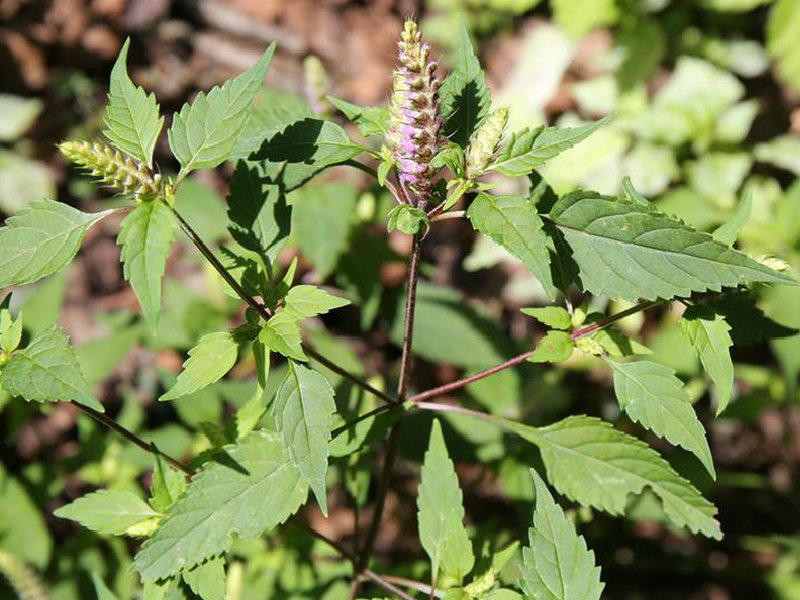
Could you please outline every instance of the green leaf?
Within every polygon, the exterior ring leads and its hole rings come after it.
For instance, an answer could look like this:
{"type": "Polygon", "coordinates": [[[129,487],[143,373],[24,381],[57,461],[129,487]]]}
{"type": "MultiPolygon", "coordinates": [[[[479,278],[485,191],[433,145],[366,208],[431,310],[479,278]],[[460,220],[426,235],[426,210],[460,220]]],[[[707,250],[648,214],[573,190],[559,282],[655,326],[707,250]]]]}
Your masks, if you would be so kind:
{"type": "Polygon", "coordinates": [[[459,30],[455,61],[449,74],[442,84],[440,90],[442,113],[446,119],[444,130],[446,137],[463,147],[467,146],[480,121],[484,118],[490,109],[491,95],[485,80],[485,76],[474,50],[466,25],[463,21],[459,30]]]}
{"type": "Polygon", "coordinates": [[[544,337],[540,340],[534,352],[528,359],[531,362],[537,363],[546,362],[555,363],[567,360],[572,356],[575,345],[569,332],[563,331],[551,330],[546,333],[544,337]]]}
{"type": "Polygon", "coordinates": [[[131,285],[141,305],[143,314],[154,330],[156,329],[161,305],[161,283],[170,249],[175,237],[177,223],[169,207],[159,200],[143,201],[123,220],[117,240],[122,249],[121,254],[124,277],[131,285]]]}
{"type": "Polygon", "coordinates": [[[364,107],[327,95],[327,99],[337,108],[342,112],[347,119],[357,124],[360,132],[365,137],[378,135],[383,136],[388,132],[388,125],[390,114],[388,107],[374,107],[370,106],[364,107]]]}
{"type": "Polygon", "coordinates": [[[713,309],[722,315],[731,328],[731,337],[735,346],[752,346],[774,338],[790,337],[798,333],[797,329],[783,325],[768,317],[764,313],[756,304],[756,300],[750,293],[728,293],[713,299],[713,309]]]}
{"type": "Polygon", "coordinates": [[[432,426],[428,449],[425,455],[417,501],[420,542],[431,560],[434,582],[438,579],[439,570],[460,582],[474,567],[474,557],[472,547],[463,522],[464,516],[463,499],[454,465],[448,454],[443,435],[440,422],[434,418],[432,426]]]}
{"type": "Polygon", "coordinates": [[[10,293],[0,306],[0,336],[0,350],[9,353],[17,349],[22,339],[23,325],[22,315],[20,313],[15,320],[6,306],[6,302],[10,299],[10,293]]]}
{"type": "Polygon", "coordinates": [[[291,218],[291,210],[287,204],[282,188],[269,180],[258,166],[239,161],[230,184],[230,192],[227,198],[228,204],[229,230],[234,239],[244,248],[268,259],[270,263],[274,262],[279,252],[284,246],[289,233],[291,218]]]}
{"type": "Polygon", "coordinates": [[[289,312],[281,311],[270,318],[259,334],[259,339],[269,350],[299,361],[307,361],[308,359],[303,350],[299,326],[297,324],[298,317],[289,312]]]}
{"type": "Polygon", "coordinates": [[[297,511],[307,497],[308,485],[291,459],[278,433],[264,430],[253,433],[235,445],[225,446],[223,454],[205,464],[201,472],[193,478],[186,491],[170,510],[153,536],[145,542],[134,561],[134,567],[145,581],[153,581],[167,577],[228,550],[235,538],[252,538],[281,523],[297,511]]]}
{"type": "Polygon", "coordinates": [[[534,129],[526,128],[519,132],[512,135],[493,164],[490,168],[509,176],[525,176],[551,159],[572,147],[608,123],[609,117],[574,128],[539,127],[534,129]]]}
{"type": "Polygon", "coordinates": [[[753,201],[753,195],[752,188],[748,188],[742,200],[733,216],[725,223],[717,228],[712,234],[714,239],[728,246],[733,246],[737,239],[739,233],[748,221],[751,213],[753,201]]]}
{"type": "Polygon", "coordinates": [[[203,600],[225,600],[226,583],[225,560],[221,557],[215,557],[200,564],[187,571],[183,571],[183,580],[190,588],[195,593],[203,600]]]}
{"type": "Polygon", "coordinates": [[[555,501],[544,482],[535,470],[530,469],[536,492],[536,506],[533,525],[529,530],[529,547],[522,550],[523,562],[522,567],[523,587],[527,595],[538,600],[599,600],[604,585],[600,580],[601,569],[596,565],[593,551],[588,550],[584,538],[578,534],[573,523],[555,501]]]}
{"type": "Polygon", "coordinates": [[[208,333],[199,339],[199,343],[189,351],[189,358],[183,363],[183,369],[173,387],[159,398],[160,401],[173,400],[195,392],[219,380],[234,366],[238,355],[238,343],[231,331],[208,333]]]}
{"type": "Polygon", "coordinates": [[[186,487],[186,480],[183,474],[164,464],[160,455],[155,454],[154,459],[155,465],[152,477],[150,503],[155,510],[163,513],[167,511],[177,500],[186,487]]]}
{"type": "Polygon", "coordinates": [[[67,335],[54,326],[34,339],[27,348],[16,351],[0,373],[0,383],[5,391],[13,396],[18,396],[30,401],[50,402],[71,400],[104,413],[104,408],[95,397],[85,379],[74,350],[70,345],[67,335]]]}
{"type": "Polygon", "coordinates": [[[148,504],[131,492],[122,490],[100,490],[79,498],[55,511],[55,516],[80,522],[85,527],[102,535],[126,535],[129,529],[159,516],[148,504]]]}
{"type": "Polygon", "coordinates": [[[564,308],[556,306],[548,306],[539,308],[524,308],[520,311],[532,317],[536,320],[545,325],[552,328],[562,330],[568,330],[572,325],[570,313],[564,308]]]}
{"type": "Polygon", "coordinates": [[[267,160],[278,163],[286,162],[282,179],[287,190],[293,190],[327,167],[347,161],[363,151],[362,147],[351,140],[345,131],[336,123],[313,118],[307,118],[291,124],[263,142],[261,148],[250,156],[250,160],[267,160]]]}
{"type": "Polygon", "coordinates": [[[298,318],[303,318],[312,317],[321,314],[325,314],[331,310],[345,306],[350,304],[350,300],[332,295],[321,289],[315,286],[309,285],[299,285],[290,289],[284,301],[285,305],[284,310],[298,318]]]}
{"type": "Polygon", "coordinates": [[[96,595],[97,595],[97,600],[118,600],[118,598],[106,585],[100,576],[97,572],[92,572],[91,576],[96,595]]]}
{"type": "Polygon", "coordinates": [[[730,349],[733,344],[730,334],[731,328],[726,321],[724,316],[705,306],[695,305],[686,310],[680,322],[681,330],[688,339],[692,347],[717,388],[718,398],[717,415],[721,414],[729,403],[733,388],[734,378],[734,370],[730,353],[730,349]]]}
{"type": "Polygon", "coordinates": [[[431,226],[426,212],[422,209],[405,204],[400,204],[393,207],[389,212],[387,220],[387,231],[391,232],[397,229],[404,233],[411,235],[417,234],[424,225],[426,230],[431,226]]]}
{"type": "Polygon", "coordinates": [[[250,115],[250,106],[269,68],[275,49],[274,42],[252,68],[220,86],[215,86],[207,95],[201,91],[192,104],[186,104],[174,117],[168,133],[170,146],[181,166],[179,180],[193,170],[214,168],[231,156],[250,115]]]}
{"type": "Polygon", "coordinates": [[[630,494],[639,494],[647,486],[661,499],[665,514],[678,527],[686,526],[694,533],[699,532],[708,537],[721,540],[720,525],[714,517],[716,510],[689,482],[679,476],[665,460],[643,442],[615,429],[609,424],[596,418],[585,416],[573,416],[543,428],[533,428],[511,421],[505,421],[505,426],[539,447],[550,481],[558,491],[574,501],[617,515],[623,514],[630,494]]]}
{"type": "MultiPolygon", "coordinates": [[[[51,530],[44,520],[42,508],[30,495],[22,481],[10,475],[4,467],[0,464],[0,526],[0,553],[13,555],[17,559],[35,567],[42,572],[46,569],[51,560],[52,547],[51,530]]],[[[58,483],[58,478],[53,478],[47,475],[48,478],[41,483],[58,483]]],[[[49,471],[43,470],[42,475],[49,471]]],[[[37,484],[37,489],[42,490],[37,484]]]]}
{"type": "Polygon", "coordinates": [[[614,388],[621,409],[634,421],[651,430],[671,443],[685,448],[697,456],[712,477],[716,477],[711,452],[708,445],[704,428],[697,417],[688,394],[672,369],[658,363],[647,361],[622,362],[607,360],[614,372],[614,388]]]}
{"type": "Polygon", "coordinates": [[[153,94],[147,95],[143,89],[134,85],[127,72],[126,63],[130,40],[128,38],[121,49],[110,76],[108,96],[109,100],[104,119],[106,128],[103,133],[122,152],[151,168],[154,147],[164,122],[164,117],[159,117],[159,106],[153,94]]]}
{"type": "Polygon", "coordinates": [[[798,24],[800,20],[800,0],[777,0],[770,10],[769,17],[765,31],[768,51],[777,64],[777,70],[782,79],[791,85],[795,91],[800,91],[800,50],[797,45],[798,24]]]}
{"type": "Polygon", "coordinates": [[[300,249],[317,271],[320,280],[325,279],[335,268],[340,258],[348,248],[353,216],[359,193],[350,183],[337,182],[319,186],[310,186],[294,192],[290,195],[290,202],[293,208],[292,219],[292,232],[300,249]]]}
{"type": "Polygon", "coordinates": [[[563,234],[573,253],[573,259],[578,264],[582,286],[591,293],[627,300],[686,297],[692,293],[737,286],[746,282],[795,283],[792,279],[754,261],[745,255],[714,240],[709,234],[696,231],[652,207],[623,201],[589,192],[577,191],[562,197],[554,206],[549,216],[563,234]]]}
{"type": "Polygon", "coordinates": [[[336,410],[334,399],[334,390],[322,375],[311,369],[290,360],[288,372],[275,397],[273,405],[273,414],[276,426],[281,432],[291,458],[304,478],[308,481],[324,515],[327,516],[327,505],[325,479],[328,463],[333,415],[336,410]]]}
{"type": "Polygon", "coordinates": [[[3,250],[0,259],[0,288],[31,283],[61,270],[70,262],[77,252],[87,231],[92,225],[113,212],[112,210],[95,213],[84,213],[65,204],[50,200],[41,200],[22,210],[14,216],[7,219],[4,226],[0,228],[0,246],[3,250]]]}
{"type": "Polygon", "coordinates": [[[520,259],[531,272],[540,282],[551,299],[555,299],[557,290],[553,283],[546,235],[543,230],[543,224],[534,204],[530,199],[522,196],[505,196],[497,197],[481,192],[470,205],[467,214],[473,226],[520,259]]]}

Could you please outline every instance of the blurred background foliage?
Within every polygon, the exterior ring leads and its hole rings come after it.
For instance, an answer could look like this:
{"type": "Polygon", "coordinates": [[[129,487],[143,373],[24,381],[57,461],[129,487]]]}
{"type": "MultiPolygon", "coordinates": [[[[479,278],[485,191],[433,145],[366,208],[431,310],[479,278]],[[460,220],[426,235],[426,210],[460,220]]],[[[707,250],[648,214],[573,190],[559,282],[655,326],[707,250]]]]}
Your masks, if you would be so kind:
{"type": "MultiPolygon", "coordinates": [[[[55,196],[90,210],[115,203],[57,157],[54,144],[65,137],[98,137],[110,67],[126,35],[132,37],[130,73],[171,111],[195,93],[249,66],[269,41],[280,47],[257,110],[264,114],[335,114],[324,93],[362,104],[385,104],[397,33],[404,15],[417,14],[447,63],[457,24],[464,20],[477,40],[497,102],[512,106],[510,130],[545,122],[569,126],[612,113],[613,123],[545,166],[542,174],[559,194],[581,186],[614,194],[625,176],[663,210],[708,231],[737,214],[747,218],[738,243],[753,256],[779,256],[800,271],[800,0],[210,0],[0,0],[0,211],[6,217],[38,198],[55,196]]],[[[619,325],[687,380],[708,430],[720,478],[714,484],[685,453],[648,438],[719,506],[726,539],[714,544],[668,528],[656,502],[646,495],[632,504],[628,521],[582,511],[575,512],[604,571],[607,598],[800,599],[800,334],[800,288],[778,286],[757,291],[760,309],[779,324],[757,322],[735,343],[736,387],[730,409],[714,421],[714,392],[677,325],[680,306],[625,320],[619,325]]],[[[253,412],[253,358],[242,360],[229,379],[168,405],[155,402],[160,390],[172,384],[186,352],[202,334],[242,320],[242,306],[187,245],[178,245],[170,258],[159,330],[148,331],[119,265],[111,218],[93,231],[70,270],[14,294],[14,308],[22,310],[27,337],[58,321],[70,333],[90,381],[114,418],[172,456],[191,457],[226,437],[231,416],[253,412]]],[[[94,487],[125,488],[143,496],[153,467],[151,456],[107,433],[66,404],[40,405],[0,398],[2,439],[0,479],[0,598],[71,600],[95,598],[92,576],[101,578],[120,599],[139,598],[139,586],[129,569],[133,545],[52,517],[53,510],[94,487]]],[[[315,186],[291,194],[294,241],[278,261],[285,267],[298,256],[300,280],[338,286],[359,305],[320,320],[308,334],[320,352],[357,373],[381,373],[398,357],[400,298],[409,246],[406,236],[384,233],[389,200],[354,173],[334,169],[315,186]]],[[[456,221],[445,221],[430,232],[418,309],[418,389],[494,365],[531,344],[540,333],[518,308],[547,302],[537,282],[501,248],[456,221]]],[[[536,454],[483,423],[452,417],[446,432],[463,483],[470,526],[494,544],[522,536],[527,526],[533,490],[527,471],[536,454]]],[[[639,436],[647,434],[618,414],[607,375],[578,353],[561,369],[522,366],[470,385],[464,403],[542,424],[572,411],[600,414],[639,436]]],[[[346,567],[298,529],[280,537],[237,543],[228,568],[226,600],[347,598],[346,567]]],[[[411,419],[402,452],[407,466],[395,480],[377,556],[396,573],[413,576],[425,569],[414,533],[415,464],[420,463],[427,420],[411,419]]],[[[307,510],[316,529],[346,540],[368,499],[374,459],[367,426],[334,449],[333,469],[342,481],[328,521],[307,510]]],[[[227,243],[225,193],[231,170],[227,168],[186,181],[177,204],[208,244],[227,243]]],[[[374,405],[330,373],[342,415],[355,415],[374,405]]],[[[624,309],[595,297],[587,310],[624,309]]],[[[513,559],[502,573],[508,581],[517,576],[513,559]]],[[[281,376],[272,372],[267,398],[281,376]]]]}

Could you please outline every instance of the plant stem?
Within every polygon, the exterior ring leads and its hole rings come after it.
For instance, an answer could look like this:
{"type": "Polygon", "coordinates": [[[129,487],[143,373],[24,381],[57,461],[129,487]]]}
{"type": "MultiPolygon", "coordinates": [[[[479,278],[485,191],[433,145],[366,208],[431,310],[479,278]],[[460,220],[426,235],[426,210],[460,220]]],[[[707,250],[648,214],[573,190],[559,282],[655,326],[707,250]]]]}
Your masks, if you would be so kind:
{"type": "MultiPolygon", "coordinates": [[[[247,293],[230,273],[218,260],[211,249],[207,246],[193,229],[174,208],[170,207],[181,228],[200,252],[209,262],[212,266],[240,297],[266,321],[272,316],[271,311],[265,306],[257,301],[254,297],[247,293]]],[[[302,347],[307,354],[331,370],[388,403],[394,403],[398,401],[390,395],[379,390],[362,379],[334,363],[303,343],[302,347]]]]}
{"type": "Polygon", "coordinates": [[[145,451],[159,456],[177,469],[190,477],[194,474],[193,470],[181,462],[159,450],[155,445],[147,443],[134,433],[118,423],[106,415],[84,405],[73,403],[77,408],[99,423],[113,430],[118,433],[127,440],[145,451]]]}
{"type": "Polygon", "coordinates": [[[369,418],[385,412],[395,410],[402,406],[401,404],[394,402],[390,404],[383,404],[361,415],[337,428],[333,429],[331,433],[333,440],[341,434],[355,426],[359,423],[369,418]]]}
{"type": "MultiPolygon", "coordinates": [[[[353,159],[351,159],[342,163],[342,165],[353,167],[370,175],[377,180],[378,176],[376,170],[371,167],[353,159]]],[[[401,202],[402,200],[396,187],[387,179],[384,183],[384,185],[394,197],[397,202],[401,202]]]]}
{"type": "Polygon", "coordinates": [[[435,215],[435,216],[431,218],[432,222],[440,221],[450,219],[462,218],[466,216],[466,210],[457,210],[435,215]]]}
{"type": "Polygon", "coordinates": [[[387,581],[425,594],[432,598],[443,598],[445,594],[443,591],[420,582],[400,577],[388,575],[383,575],[383,578],[387,581]]]}
{"type": "MultiPolygon", "coordinates": [[[[415,395],[409,398],[409,401],[419,404],[421,402],[456,391],[474,382],[526,361],[536,350],[530,350],[499,364],[478,373],[415,395]]],[[[665,303],[665,300],[656,300],[641,303],[597,322],[571,332],[571,339],[577,340],[603,329],[613,323],[634,314],[665,303]]]]}
{"type": "MultiPolygon", "coordinates": [[[[374,513],[356,564],[356,574],[363,573],[368,566],[372,554],[382,518],[392,472],[398,451],[401,421],[396,421],[392,426],[389,434],[386,453],[374,507],[374,513]]],[[[403,346],[402,350],[400,374],[398,385],[398,402],[403,402],[407,392],[410,375],[414,320],[419,265],[421,254],[421,236],[415,235],[413,239],[411,259],[409,268],[408,287],[406,299],[403,346]]]]}

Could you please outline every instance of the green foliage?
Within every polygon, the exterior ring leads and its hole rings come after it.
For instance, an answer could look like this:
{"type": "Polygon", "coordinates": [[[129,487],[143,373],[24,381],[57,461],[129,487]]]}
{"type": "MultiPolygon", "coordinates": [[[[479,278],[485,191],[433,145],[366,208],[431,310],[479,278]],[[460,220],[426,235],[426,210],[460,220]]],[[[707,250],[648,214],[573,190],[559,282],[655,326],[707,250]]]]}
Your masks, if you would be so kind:
{"type": "Polygon", "coordinates": [[[206,466],[194,477],[183,495],[168,511],[156,533],[146,541],[133,563],[144,581],[154,581],[178,573],[181,569],[190,568],[229,549],[234,535],[243,538],[255,537],[286,520],[306,500],[308,485],[290,457],[288,450],[277,433],[263,430],[251,434],[235,445],[225,447],[221,455],[206,466]]]}
{"type": "Polygon", "coordinates": [[[380,135],[384,135],[388,132],[389,111],[387,107],[372,107],[374,106],[363,107],[328,95],[327,99],[338,109],[342,112],[347,119],[357,124],[360,132],[365,137],[380,135]]]}
{"type": "Polygon", "coordinates": [[[723,412],[728,405],[732,392],[734,380],[734,369],[730,353],[730,349],[733,344],[730,334],[730,327],[723,316],[704,306],[694,305],[686,310],[680,323],[681,330],[687,337],[709,375],[716,385],[718,396],[717,415],[723,412]]]}
{"type": "Polygon", "coordinates": [[[551,159],[588,137],[598,129],[607,124],[608,119],[603,119],[583,126],[572,128],[566,128],[540,127],[533,129],[528,128],[513,134],[490,168],[508,176],[522,176],[527,175],[551,159]]]}
{"type": "Polygon", "coordinates": [[[532,317],[536,320],[545,325],[554,329],[565,330],[570,328],[572,323],[571,317],[568,311],[561,307],[555,306],[549,306],[540,308],[524,308],[520,311],[532,317]]]}
{"type": "Polygon", "coordinates": [[[158,519],[159,514],[146,503],[133,493],[121,490],[101,490],[84,496],[56,510],[54,514],[59,517],[76,521],[88,528],[100,534],[107,535],[139,535],[143,525],[158,519]]]}
{"type": "Polygon", "coordinates": [[[276,426],[281,431],[284,443],[294,464],[312,489],[324,515],[327,515],[327,503],[325,481],[325,475],[327,470],[333,415],[336,410],[334,399],[334,390],[323,376],[311,369],[290,360],[288,372],[276,395],[272,408],[276,426]]]}
{"type": "Polygon", "coordinates": [[[800,53],[795,42],[800,20],[800,3],[796,0],[777,0],[770,11],[766,31],[767,45],[770,55],[776,59],[779,75],[796,90],[800,90],[800,53]]]}
{"type": "Polygon", "coordinates": [[[436,581],[440,570],[459,582],[471,572],[474,565],[474,557],[471,544],[463,523],[464,515],[461,491],[453,463],[448,454],[443,435],[440,422],[434,419],[429,444],[421,474],[421,480],[417,502],[420,540],[431,561],[433,580],[436,581]]]}
{"type": "Polygon", "coordinates": [[[529,597],[544,600],[599,600],[604,585],[600,580],[600,568],[595,565],[594,553],[587,549],[585,540],[576,531],[574,525],[554,500],[541,477],[531,468],[531,473],[536,491],[536,506],[533,525],[529,530],[529,547],[523,549],[523,587],[529,597]]]}
{"type": "Polygon", "coordinates": [[[331,310],[348,305],[351,301],[330,294],[323,290],[311,285],[299,285],[291,288],[284,299],[285,305],[285,311],[299,318],[305,318],[327,313],[331,310]]]}
{"type": "Polygon", "coordinates": [[[214,557],[190,569],[183,572],[183,580],[190,588],[195,593],[203,600],[224,600],[226,587],[225,568],[225,560],[221,557],[214,557]]]}
{"type": "Polygon", "coordinates": [[[169,207],[159,200],[152,200],[140,203],[122,222],[117,240],[122,249],[121,257],[125,279],[129,281],[140,302],[144,316],[155,330],[161,306],[161,282],[166,266],[166,261],[176,233],[177,224],[169,207]]]}
{"type": "Polygon", "coordinates": [[[106,127],[104,134],[118,149],[151,169],[154,147],[164,122],[164,117],[159,117],[159,106],[153,94],[147,95],[143,89],[134,85],[128,76],[126,64],[130,40],[128,39],[123,45],[110,76],[108,97],[109,101],[104,119],[106,127]]]}
{"type": "Polygon", "coordinates": [[[259,340],[268,349],[289,358],[299,361],[306,361],[307,357],[302,348],[302,341],[296,316],[290,312],[284,311],[271,317],[259,334],[259,340]]]}
{"type": "Polygon", "coordinates": [[[445,134],[453,141],[463,147],[467,146],[480,121],[488,114],[491,103],[491,95],[485,80],[485,75],[476,56],[466,25],[462,22],[459,33],[454,66],[440,88],[442,111],[446,119],[445,134]]]}
{"type": "Polygon", "coordinates": [[[70,345],[67,335],[54,326],[38,336],[24,349],[15,351],[0,373],[0,384],[7,393],[32,401],[45,402],[74,401],[103,413],[104,409],[96,398],[86,381],[74,350],[70,345]]]}
{"type": "Polygon", "coordinates": [[[207,334],[199,340],[198,344],[189,351],[189,357],[184,364],[184,368],[173,387],[158,399],[162,401],[172,400],[196,392],[217,381],[227,373],[235,364],[238,354],[238,343],[233,333],[225,331],[207,334]]]}
{"type": "Polygon", "coordinates": [[[270,65],[275,49],[273,43],[252,68],[219,87],[215,87],[207,94],[200,92],[192,104],[185,105],[173,118],[169,133],[170,146],[181,167],[180,180],[193,170],[214,168],[230,157],[248,120],[250,107],[270,65]]]}
{"type": "Polygon", "coordinates": [[[547,332],[543,338],[538,343],[534,353],[530,356],[528,360],[535,363],[546,362],[555,363],[564,361],[568,359],[572,356],[575,345],[570,334],[564,331],[552,330],[547,332]]]}
{"type": "Polygon", "coordinates": [[[626,300],[687,297],[692,293],[737,286],[748,282],[793,283],[791,278],[775,271],[716,241],[709,235],[695,230],[651,207],[586,192],[574,192],[563,197],[554,205],[549,215],[568,243],[579,269],[582,286],[593,293],[626,300]]]}
{"type": "Polygon", "coordinates": [[[430,222],[426,212],[419,208],[401,204],[392,208],[387,217],[387,228],[389,232],[397,230],[407,234],[412,235],[419,233],[424,226],[426,232],[430,227],[430,222]]]}
{"type": "Polygon", "coordinates": [[[508,423],[509,428],[539,447],[550,481],[557,490],[572,500],[618,515],[623,514],[629,494],[639,494],[646,487],[650,488],[662,502],[665,514],[676,525],[715,539],[721,539],[722,535],[718,521],[714,517],[717,509],[699,494],[696,488],[678,475],[666,461],[644,443],[595,418],[584,416],[573,416],[546,427],[536,429],[516,423],[508,423]]]}
{"type": "Polygon", "coordinates": [[[480,192],[469,208],[467,215],[475,228],[491,238],[523,262],[528,269],[535,275],[551,299],[555,298],[556,290],[551,273],[549,251],[542,221],[537,212],[535,204],[529,199],[521,196],[510,196],[496,197],[480,192]]]}
{"type": "Polygon", "coordinates": [[[0,288],[16,285],[28,284],[59,271],[67,265],[79,250],[83,238],[90,227],[101,219],[109,215],[113,211],[105,211],[98,213],[84,213],[65,204],[49,200],[41,200],[22,210],[14,216],[7,219],[4,226],[0,228],[0,245],[3,249],[3,255],[0,259],[0,288]]]}
{"type": "Polygon", "coordinates": [[[622,362],[610,360],[608,362],[614,372],[614,388],[620,407],[631,419],[671,442],[687,449],[697,456],[711,475],[716,477],[711,454],[703,427],[695,413],[688,394],[672,369],[658,363],[643,360],[630,362],[622,362]]]}

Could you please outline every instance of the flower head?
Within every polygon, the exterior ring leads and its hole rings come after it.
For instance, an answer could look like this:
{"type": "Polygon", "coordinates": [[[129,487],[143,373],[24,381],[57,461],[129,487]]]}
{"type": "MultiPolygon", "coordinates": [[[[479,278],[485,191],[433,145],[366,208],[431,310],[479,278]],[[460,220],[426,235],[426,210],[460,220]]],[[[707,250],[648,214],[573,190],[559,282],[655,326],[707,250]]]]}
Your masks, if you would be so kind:
{"type": "Polygon", "coordinates": [[[436,76],[437,63],[429,59],[430,45],[421,43],[421,33],[414,19],[407,19],[398,46],[399,65],[394,74],[394,83],[391,106],[391,118],[386,141],[397,166],[400,183],[416,193],[421,203],[425,202],[433,184],[434,170],[429,163],[440,147],[441,121],[438,96],[439,82],[436,76]]]}
{"type": "Polygon", "coordinates": [[[89,171],[107,185],[120,189],[122,193],[136,197],[158,193],[161,188],[161,175],[152,173],[145,165],[136,164],[133,160],[103,143],[97,142],[91,143],[87,141],[70,141],[59,144],[59,148],[62,154],[72,162],[89,171]]]}
{"type": "Polygon", "coordinates": [[[508,119],[508,108],[500,107],[486,117],[482,122],[471,139],[466,155],[466,174],[468,179],[474,179],[483,174],[497,151],[503,135],[508,119]]]}

